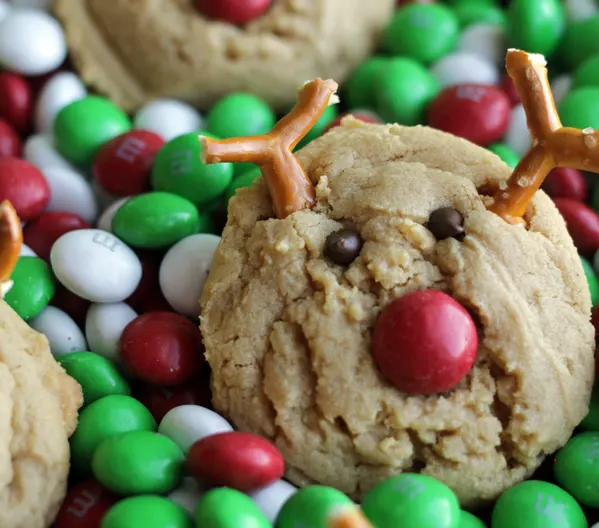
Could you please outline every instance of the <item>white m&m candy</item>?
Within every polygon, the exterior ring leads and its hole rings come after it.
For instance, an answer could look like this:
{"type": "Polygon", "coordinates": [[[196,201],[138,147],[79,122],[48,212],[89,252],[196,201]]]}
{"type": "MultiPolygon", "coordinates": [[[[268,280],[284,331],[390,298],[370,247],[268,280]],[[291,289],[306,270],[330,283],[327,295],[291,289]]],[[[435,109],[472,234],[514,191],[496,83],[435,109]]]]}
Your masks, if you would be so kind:
{"type": "Polygon", "coordinates": [[[157,99],[142,107],[135,116],[134,121],[134,128],[148,130],[156,133],[166,141],[183,134],[191,132],[197,132],[202,129],[203,121],[201,115],[191,106],[183,102],[172,99],[157,99]]]}
{"type": "Polygon", "coordinates": [[[94,222],[98,213],[98,206],[92,189],[89,183],[79,174],[73,170],[55,167],[43,170],[43,173],[47,180],[51,190],[51,196],[50,201],[47,207],[47,211],[65,211],[77,214],[90,223],[94,222]]]}
{"type": "Polygon", "coordinates": [[[482,56],[469,52],[458,51],[444,57],[431,66],[430,71],[442,86],[450,86],[468,83],[488,85],[496,85],[499,81],[499,70],[494,64],[482,56]]]}
{"type": "Polygon", "coordinates": [[[122,302],[116,303],[92,304],[88,310],[85,323],[85,332],[89,346],[89,350],[115,362],[119,362],[119,341],[124,328],[134,319],[137,317],[137,313],[127,304],[122,302]]]}
{"type": "Polygon", "coordinates": [[[83,98],[87,95],[87,91],[83,83],[76,74],[69,72],[59,72],[52,76],[44,86],[38,98],[35,109],[35,127],[38,132],[52,133],[55,119],[61,109],[74,101],[83,98]]]}
{"type": "Polygon", "coordinates": [[[58,356],[77,351],[83,351],[87,349],[86,340],[78,326],[68,314],[58,308],[51,306],[47,306],[39,315],[29,321],[30,326],[47,337],[51,351],[54,356],[58,356]]]}

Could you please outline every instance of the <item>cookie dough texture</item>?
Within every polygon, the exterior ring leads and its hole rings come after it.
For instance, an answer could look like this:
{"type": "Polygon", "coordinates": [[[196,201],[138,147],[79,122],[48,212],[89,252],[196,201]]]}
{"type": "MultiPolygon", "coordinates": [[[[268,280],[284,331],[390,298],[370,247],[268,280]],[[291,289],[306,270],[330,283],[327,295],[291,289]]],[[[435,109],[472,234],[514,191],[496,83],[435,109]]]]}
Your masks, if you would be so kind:
{"type": "Polygon", "coordinates": [[[550,199],[542,191],[536,194],[527,216],[529,228],[510,225],[484,208],[484,195],[509,177],[511,171],[496,155],[456,137],[428,128],[362,124],[350,118],[300,151],[297,156],[317,188],[318,201],[315,209],[298,212],[281,221],[273,218],[269,196],[262,180],[236,194],[229,206],[229,218],[203,294],[201,326],[209,362],[213,370],[213,402],[237,427],[271,438],[286,457],[288,479],[299,485],[318,483],[335,486],[359,500],[376,482],[403,471],[417,471],[439,478],[453,488],[464,505],[470,508],[493,498],[537,469],[544,456],[562,446],[587,412],[593,378],[594,332],[590,321],[591,300],[581,264],[564,223],[550,199]],[[468,376],[451,392],[427,396],[409,396],[396,390],[379,373],[370,354],[370,334],[378,314],[393,299],[424,287],[447,291],[473,313],[481,334],[477,362],[468,376]],[[322,247],[328,234],[342,227],[357,227],[365,242],[360,256],[346,269],[324,260],[322,247]],[[434,209],[451,205],[464,215],[467,237],[461,243],[452,238],[437,242],[424,225],[434,209]]]}
{"type": "Polygon", "coordinates": [[[262,17],[242,27],[206,19],[195,9],[191,0],[54,0],[54,12],[64,25],[73,62],[85,81],[130,111],[157,96],[181,98],[205,109],[228,92],[248,91],[264,98],[278,109],[288,109],[295,101],[297,89],[307,80],[318,77],[331,78],[341,81],[363,60],[371,53],[396,4],[395,0],[291,0],[272,0],[272,6],[262,17]]]}
{"type": "Polygon", "coordinates": [[[75,429],[77,422],[77,412],[82,403],[81,387],[53,360],[46,338],[33,330],[4,302],[0,300],[0,528],[47,528],[52,523],[65,494],[70,461],[68,437],[75,429]]]}

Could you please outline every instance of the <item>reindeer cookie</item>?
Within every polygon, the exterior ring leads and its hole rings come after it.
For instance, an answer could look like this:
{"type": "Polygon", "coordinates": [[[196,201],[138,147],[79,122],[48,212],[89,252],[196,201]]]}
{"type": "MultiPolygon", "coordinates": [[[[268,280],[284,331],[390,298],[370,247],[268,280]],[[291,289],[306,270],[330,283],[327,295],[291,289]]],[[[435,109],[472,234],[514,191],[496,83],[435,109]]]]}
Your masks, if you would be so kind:
{"type": "Polygon", "coordinates": [[[288,479],[299,485],[318,483],[336,487],[359,500],[376,482],[403,471],[419,471],[447,482],[467,508],[490,500],[537,469],[543,458],[563,445],[587,412],[594,371],[594,330],[589,321],[591,302],[581,263],[564,223],[553,203],[539,188],[548,171],[557,164],[599,171],[598,133],[562,128],[552,100],[543,58],[510,49],[506,63],[526,108],[534,145],[513,173],[497,156],[462,139],[429,128],[365,124],[349,118],[293,156],[289,152],[325,109],[337,87],[332,81],[314,80],[301,90],[297,107],[266,136],[218,141],[202,138],[205,161],[251,161],[261,166],[264,177],[230,200],[228,221],[202,296],[201,328],[210,365],[214,406],[239,427],[273,439],[286,457],[288,479]]]}

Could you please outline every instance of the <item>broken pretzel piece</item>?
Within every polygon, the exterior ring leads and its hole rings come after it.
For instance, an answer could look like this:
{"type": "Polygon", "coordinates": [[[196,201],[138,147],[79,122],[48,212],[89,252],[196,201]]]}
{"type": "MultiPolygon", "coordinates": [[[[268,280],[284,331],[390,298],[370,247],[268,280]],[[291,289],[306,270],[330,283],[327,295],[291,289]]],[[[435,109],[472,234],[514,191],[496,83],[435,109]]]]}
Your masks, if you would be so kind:
{"type": "Polygon", "coordinates": [[[364,515],[359,507],[354,507],[346,508],[332,516],[328,523],[328,528],[373,528],[373,526],[370,522],[364,515]]]}
{"type": "Polygon", "coordinates": [[[527,122],[532,138],[532,146],[516,167],[507,183],[507,187],[496,191],[493,197],[493,203],[487,208],[510,223],[523,223],[523,216],[535,193],[541,186],[548,173],[555,167],[568,167],[586,171],[599,172],[599,132],[591,129],[580,130],[575,128],[563,127],[556,109],[547,74],[546,61],[542,55],[530,54],[520,50],[509,49],[506,58],[506,67],[521,99],[527,118],[527,122]]]}
{"type": "Polygon", "coordinates": [[[16,264],[19,258],[23,240],[21,223],[14,208],[10,202],[6,200],[0,203],[0,300],[6,294],[12,285],[10,278],[16,264]]]}
{"type": "Polygon", "coordinates": [[[259,166],[267,184],[273,204],[274,211],[278,218],[284,218],[294,212],[307,208],[314,204],[315,198],[314,186],[292,152],[294,148],[316,123],[328,105],[337,101],[334,95],[339,85],[331,80],[314,79],[301,88],[296,106],[274,126],[270,132],[261,136],[253,136],[216,140],[203,136],[199,136],[202,147],[202,161],[207,164],[223,162],[250,162],[259,166]]]}

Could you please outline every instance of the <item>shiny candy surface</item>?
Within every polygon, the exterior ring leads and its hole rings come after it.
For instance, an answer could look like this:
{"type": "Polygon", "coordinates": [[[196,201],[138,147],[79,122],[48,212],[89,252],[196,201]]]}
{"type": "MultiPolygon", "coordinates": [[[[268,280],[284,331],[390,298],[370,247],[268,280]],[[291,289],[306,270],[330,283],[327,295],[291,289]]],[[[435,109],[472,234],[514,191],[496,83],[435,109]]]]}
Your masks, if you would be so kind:
{"type": "Polygon", "coordinates": [[[0,201],[9,200],[15,209],[20,219],[24,221],[31,220],[43,212],[50,200],[50,186],[46,178],[40,170],[28,162],[14,157],[2,157],[0,161],[0,201]]]}
{"type": "Polygon", "coordinates": [[[100,528],[130,528],[139,526],[145,528],[193,528],[192,519],[185,510],[173,502],[158,495],[143,495],[123,499],[110,509],[102,521],[100,528]]]}
{"type": "Polygon", "coordinates": [[[47,306],[38,315],[29,321],[30,326],[35,330],[43,334],[47,337],[52,354],[57,358],[64,355],[80,350],[85,350],[87,344],[84,335],[75,321],[66,313],[62,310],[53,306],[47,306]]]}

